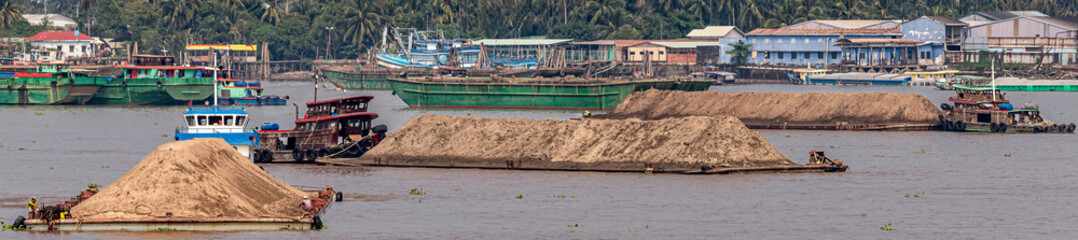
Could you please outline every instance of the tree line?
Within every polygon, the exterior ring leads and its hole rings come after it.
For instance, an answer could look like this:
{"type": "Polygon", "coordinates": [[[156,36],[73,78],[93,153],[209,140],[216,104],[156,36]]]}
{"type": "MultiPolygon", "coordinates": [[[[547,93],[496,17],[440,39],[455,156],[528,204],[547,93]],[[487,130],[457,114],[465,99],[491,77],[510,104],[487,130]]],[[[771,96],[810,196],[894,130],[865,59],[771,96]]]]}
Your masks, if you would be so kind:
{"type": "Polygon", "coordinates": [[[663,39],[683,37],[690,30],[708,25],[734,25],[746,31],[758,28],[775,28],[813,19],[910,19],[925,15],[940,15],[956,17],[975,11],[1016,10],[1037,10],[1052,16],[1078,16],[1078,0],[912,0],[904,1],[882,0],[340,0],[132,0],[0,0],[0,36],[27,36],[48,28],[29,24],[18,15],[22,13],[49,13],[60,14],[76,19],[81,31],[91,35],[139,42],[141,51],[148,53],[178,53],[186,43],[225,43],[248,44],[268,42],[274,59],[308,59],[324,57],[328,45],[335,58],[353,58],[380,42],[383,25],[443,30],[449,38],[505,38],[539,36],[585,40],[612,39],[663,39]]]}

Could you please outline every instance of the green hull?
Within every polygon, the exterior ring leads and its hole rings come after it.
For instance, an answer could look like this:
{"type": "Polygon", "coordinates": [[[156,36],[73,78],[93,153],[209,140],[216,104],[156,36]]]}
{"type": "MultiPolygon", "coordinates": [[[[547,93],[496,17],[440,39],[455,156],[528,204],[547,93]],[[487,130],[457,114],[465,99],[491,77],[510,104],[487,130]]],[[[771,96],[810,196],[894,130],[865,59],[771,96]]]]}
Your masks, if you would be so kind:
{"type": "Polygon", "coordinates": [[[508,108],[531,109],[578,109],[611,110],[615,107],[637,87],[636,83],[630,82],[590,84],[520,84],[498,83],[427,83],[391,78],[389,82],[399,97],[411,107],[422,108],[428,107],[435,108],[508,108]]]}
{"type": "Polygon", "coordinates": [[[88,104],[123,105],[162,105],[185,104],[189,102],[199,102],[208,100],[213,94],[214,82],[212,78],[148,78],[144,79],[128,79],[126,83],[121,79],[115,79],[100,88],[88,104]]]}
{"type": "Polygon", "coordinates": [[[351,72],[323,71],[327,79],[339,87],[347,89],[358,90],[388,90],[392,88],[387,80],[393,74],[388,72],[369,73],[351,72]]]}
{"type": "Polygon", "coordinates": [[[612,110],[625,98],[634,91],[642,91],[650,89],[694,91],[705,91],[712,85],[708,80],[696,81],[666,79],[660,80],[631,81],[612,83],[586,83],[580,84],[558,83],[491,83],[423,82],[390,77],[388,81],[399,97],[411,107],[424,108],[494,108],[545,109],[573,109],[612,110]]]}
{"type": "MultiPolygon", "coordinates": [[[[1078,85],[996,85],[995,88],[1004,91],[1018,91],[1041,92],[1057,91],[1068,92],[1074,92],[1078,91],[1078,85]]],[[[987,88],[991,88],[993,85],[978,85],[975,87],[987,88]]]]}
{"type": "Polygon", "coordinates": [[[76,77],[59,79],[53,78],[11,78],[0,80],[0,104],[40,105],[59,104],[72,104],[85,102],[85,98],[73,97],[68,97],[69,92],[73,87],[90,86],[98,86],[104,83],[92,78],[76,77]]]}

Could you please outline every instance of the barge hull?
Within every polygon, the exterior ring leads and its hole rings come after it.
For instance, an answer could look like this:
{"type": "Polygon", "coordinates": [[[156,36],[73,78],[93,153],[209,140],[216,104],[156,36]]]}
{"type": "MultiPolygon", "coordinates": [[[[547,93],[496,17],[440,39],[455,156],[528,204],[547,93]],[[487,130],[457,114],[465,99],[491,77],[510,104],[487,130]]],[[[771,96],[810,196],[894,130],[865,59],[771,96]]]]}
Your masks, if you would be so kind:
{"type": "Polygon", "coordinates": [[[73,219],[65,219],[54,221],[51,225],[44,220],[34,219],[25,221],[28,231],[139,231],[143,232],[152,231],[268,231],[291,230],[309,230],[313,222],[311,218],[299,219],[269,218],[147,218],[145,219],[87,219],[83,220],[73,219]]]}
{"type": "Polygon", "coordinates": [[[317,162],[321,164],[329,164],[345,166],[383,167],[406,168],[437,168],[448,169],[452,168],[467,169],[502,170],[543,171],[605,172],[618,173],[657,173],[680,174],[722,174],[745,173],[784,172],[845,172],[849,166],[843,165],[816,165],[812,164],[800,165],[784,165],[753,167],[739,167],[717,168],[705,171],[697,169],[688,169],[684,168],[674,169],[663,169],[660,164],[636,162],[630,163],[602,163],[606,165],[614,165],[604,167],[573,163],[538,164],[543,166],[527,166],[526,161],[507,161],[503,164],[498,162],[488,161],[472,161],[465,163],[450,162],[446,163],[422,163],[399,161],[394,161],[376,158],[320,158],[317,162]]]}

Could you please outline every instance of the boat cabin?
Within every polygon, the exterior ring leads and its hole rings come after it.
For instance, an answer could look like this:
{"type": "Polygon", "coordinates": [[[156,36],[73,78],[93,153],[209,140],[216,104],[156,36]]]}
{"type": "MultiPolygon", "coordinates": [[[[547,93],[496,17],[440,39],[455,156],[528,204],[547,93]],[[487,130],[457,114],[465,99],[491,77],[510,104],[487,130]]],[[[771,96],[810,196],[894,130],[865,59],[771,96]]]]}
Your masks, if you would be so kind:
{"type": "Polygon", "coordinates": [[[202,67],[167,66],[156,67],[150,66],[128,66],[115,66],[123,71],[123,77],[129,79],[140,79],[163,78],[196,78],[209,77],[208,75],[204,75],[202,71],[206,69],[202,67]]]}
{"type": "Polygon", "coordinates": [[[132,55],[132,64],[135,66],[175,66],[174,56],[152,55],[132,55]]]}
{"type": "Polygon", "coordinates": [[[221,138],[237,149],[242,154],[246,157],[252,157],[251,153],[258,145],[258,135],[254,128],[246,128],[248,121],[248,116],[243,107],[225,106],[192,106],[184,114],[184,125],[176,129],[175,140],[179,141],[197,138],[221,138]]]}
{"type": "Polygon", "coordinates": [[[957,103],[973,102],[973,104],[981,102],[1008,102],[1005,98],[1005,94],[998,89],[986,88],[976,88],[960,86],[955,86],[956,95],[955,99],[962,100],[967,100],[965,101],[954,101],[957,103]]]}
{"type": "Polygon", "coordinates": [[[320,101],[312,102],[307,103],[307,107],[306,118],[312,118],[325,116],[342,115],[353,113],[367,112],[368,108],[368,104],[374,97],[372,96],[364,95],[320,101]]]}

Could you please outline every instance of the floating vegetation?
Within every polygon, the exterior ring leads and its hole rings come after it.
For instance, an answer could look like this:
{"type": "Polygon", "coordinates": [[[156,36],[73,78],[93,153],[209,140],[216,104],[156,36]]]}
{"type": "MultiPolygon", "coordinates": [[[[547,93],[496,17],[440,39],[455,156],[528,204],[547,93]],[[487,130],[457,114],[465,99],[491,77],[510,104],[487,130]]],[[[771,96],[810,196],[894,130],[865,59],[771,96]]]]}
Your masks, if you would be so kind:
{"type": "Polygon", "coordinates": [[[176,229],[174,228],[167,228],[162,227],[158,228],[150,229],[149,232],[161,232],[172,231],[176,231],[176,229]]]}
{"type": "Polygon", "coordinates": [[[578,228],[581,226],[578,224],[568,224],[567,227],[574,227],[578,228]]]}
{"type": "Polygon", "coordinates": [[[169,136],[166,134],[162,134],[161,137],[166,138],[169,136]]]}
{"type": "Polygon", "coordinates": [[[1042,199],[1038,198],[1035,198],[1035,201],[1038,202],[1042,202],[1042,199]]]}
{"type": "Polygon", "coordinates": [[[837,149],[841,147],[832,146],[829,146],[830,149],[837,149]]]}
{"type": "Polygon", "coordinates": [[[35,115],[42,116],[43,115],[47,115],[45,113],[39,112],[35,112],[35,115]]]}
{"type": "Polygon", "coordinates": [[[101,185],[90,182],[89,181],[87,187],[90,188],[100,188],[103,186],[101,185]]]}
{"type": "Polygon", "coordinates": [[[863,217],[867,217],[867,214],[866,213],[862,213],[861,216],[863,217]]]}
{"type": "Polygon", "coordinates": [[[156,126],[157,125],[159,125],[159,123],[155,122],[152,124],[156,126]]]}
{"type": "Polygon", "coordinates": [[[22,147],[21,147],[17,149],[20,151],[22,151],[26,149],[22,147]]]}
{"type": "Polygon", "coordinates": [[[791,138],[791,136],[792,135],[789,134],[785,135],[785,138],[791,138]]]}
{"type": "Polygon", "coordinates": [[[423,188],[414,188],[410,190],[409,195],[425,195],[427,194],[423,188]]]}
{"type": "Polygon", "coordinates": [[[521,199],[523,198],[523,195],[518,195],[514,198],[521,199]]]}
{"type": "Polygon", "coordinates": [[[761,202],[760,202],[756,205],[758,206],[762,206],[765,205],[761,202]]]}
{"type": "Polygon", "coordinates": [[[567,196],[561,195],[556,195],[552,197],[556,198],[564,198],[567,196]]]}
{"type": "Polygon", "coordinates": [[[329,167],[333,167],[334,165],[331,163],[327,163],[323,166],[329,167]]]}
{"type": "Polygon", "coordinates": [[[911,195],[912,194],[905,194],[905,197],[909,198],[910,197],[916,198],[920,198],[924,196],[924,192],[922,192],[919,194],[916,193],[911,195]]]}
{"type": "Polygon", "coordinates": [[[49,170],[54,170],[54,167],[50,166],[49,170]]]}
{"type": "Polygon", "coordinates": [[[36,140],[35,140],[30,143],[32,143],[36,144],[36,140]]]}
{"type": "Polygon", "coordinates": [[[1007,153],[1003,155],[1005,156],[1003,157],[1011,157],[1011,153],[1007,153]]]}
{"type": "Polygon", "coordinates": [[[110,166],[104,165],[99,168],[104,168],[102,169],[106,168],[110,168],[110,166]]]}
{"type": "Polygon", "coordinates": [[[893,231],[894,229],[891,225],[891,223],[889,223],[884,225],[879,229],[886,231],[893,231]]]}

